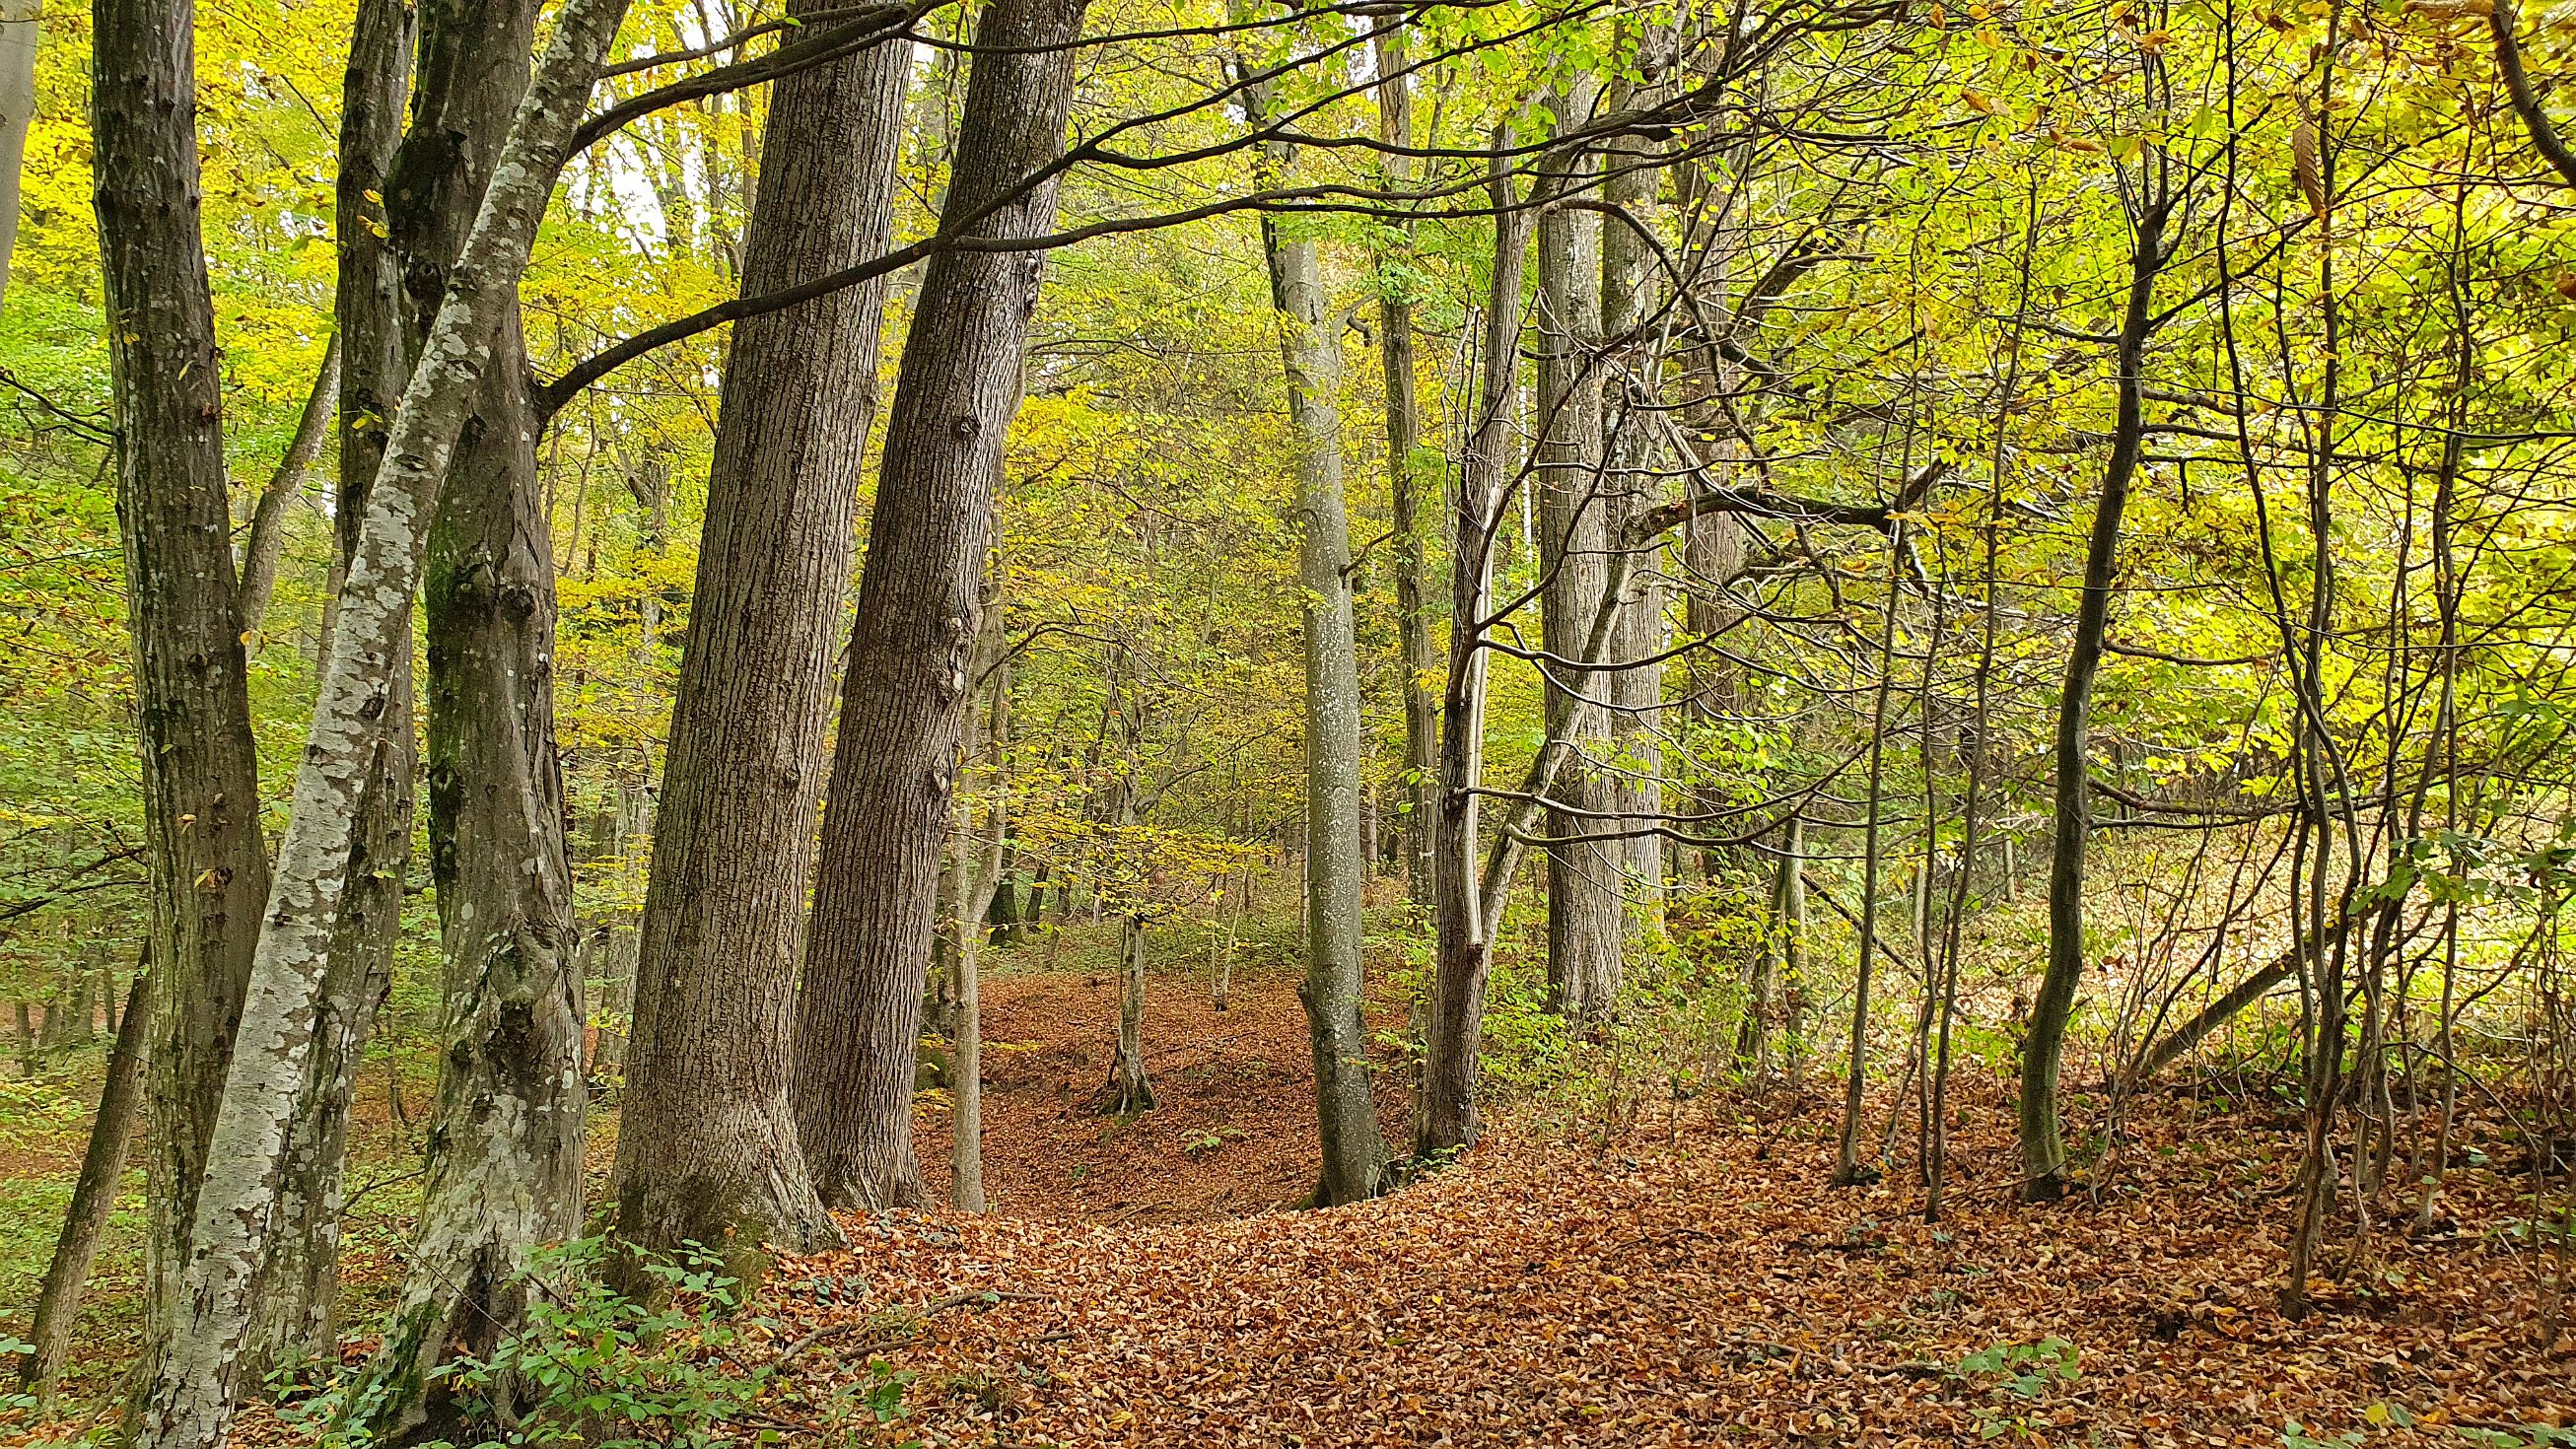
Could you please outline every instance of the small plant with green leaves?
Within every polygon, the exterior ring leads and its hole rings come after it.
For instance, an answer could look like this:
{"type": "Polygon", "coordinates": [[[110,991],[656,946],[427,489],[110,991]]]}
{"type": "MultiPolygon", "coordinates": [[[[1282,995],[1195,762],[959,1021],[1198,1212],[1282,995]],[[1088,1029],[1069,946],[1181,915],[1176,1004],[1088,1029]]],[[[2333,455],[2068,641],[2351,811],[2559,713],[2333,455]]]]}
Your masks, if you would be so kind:
{"type": "Polygon", "coordinates": [[[1957,1381],[1984,1387],[1989,1402],[1970,1409],[1980,1439],[2035,1439],[2041,1437],[2042,1402],[2053,1388],[2073,1385],[2081,1376],[2080,1351],[2069,1341],[2052,1335],[2035,1344],[1997,1344],[1962,1357],[1953,1375],[1957,1381]]]}

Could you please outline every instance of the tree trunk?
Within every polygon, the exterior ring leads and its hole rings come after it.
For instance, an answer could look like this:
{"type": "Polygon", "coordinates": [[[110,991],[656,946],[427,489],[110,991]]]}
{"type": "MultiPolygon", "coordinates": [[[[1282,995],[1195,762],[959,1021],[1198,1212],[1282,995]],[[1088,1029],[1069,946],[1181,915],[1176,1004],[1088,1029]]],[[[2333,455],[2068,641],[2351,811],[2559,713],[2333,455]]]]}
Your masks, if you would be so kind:
{"type": "MultiPolygon", "coordinates": [[[[1434,680],[1440,663],[1433,647],[1425,590],[1427,563],[1425,497],[1437,485],[1419,456],[1420,422],[1411,291],[1391,263],[1402,259],[1412,240],[1409,227],[1379,256],[1379,327],[1390,494],[1396,545],[1394,575],[1406,732],[1402,842],[1409,889],[1417,905],[1429,905],[1435,893],[1433,802],[1438,771],[1439,725],[1434,680]]],[[[1380,139],[1391,148],[1410,147],[1413,133],[1411,84],[1404,32],[1392,24],[1374,40],[1380,139]]],[[[1399,191],[1411,180],[1412,161],[1392,148],[1382,162],[1386,186],[1399,191]]]]}
{"type": "Polygon", "coordinates": [[[1418,1159],[1471,1146],[1479,1135],[1475,1101],[1484,1005],[1491,963],[1492,924],[1484,915],[1478,868],[1486,659],[1482,645],[1506,480],[1515,475],[1513,448],[1523,280],[1529,230],[1503,162],[1497,157],[1491,184],[1495,247],[1480,363],[1480,400],[1454,504],[1453,613],[1446,691],[1441,710],[1441,770],[1435,821],[1435,952],[1415,1150],[1418,1159]]]}
{"type": "Polygon", "coordinates": [[[116,1197],[134,1130],[141,1074],[149,1048],[150,1006],[147,976],[139,970],[107,1064],[106,1077],[73,1195],[33,1313],[32,1347],[21,1366],[21,1386],[49,1399],[67,1356],[81,1298],[116,1197]]]}
{"type": "Polygon", "coordinates": [[[20,213],[20,185],[25,144],[33,117],[35,68],[40,37],[42,0],[0,0],[0,304],[4,306],[20,213]]]}
{"type": "MultiPolygon", "coordinates": [[[[1550,206],[1538,223],[1538,453],[1536,470],[1542,620],[1547,648],[1560,660],[1576,658],[1601,601],[1609,541],[1601,469],[1601,388],[1597,360],[1600,307],[1600,217],[1591,211],[1550,206]]],[[[1592,1019],[1608,1008],[1619,986],[1625,930],[1622,894],[1627,853],[1621,841],[1574,841],[1548,847],[1548,977],[1551,1007],[1577,1022],[1592,1019]]],[[[1561,766],[1551,800],[1587,813],[1550,812],[1546,833],[1557,838],[1599,833],[1614,826],[1605,814],[1618,806],[1610,781],[1584,757],[1561,766]]],[[[1550,665],[1546,695],[1549,736],[1588,757],[1602,753],[1606,738],[1567,733],[1580,712],[1561,663],[1550,665]]],[[[1546,199],[1580,194],[1594,182],[1595,158],[1580,149],[1553,153],[1541,166],[1540,185],[1546,199]]],[[[1586,74],[1550,96],[1549,105],[1560,133],[1587,123],[1598,95],[1598,80],[1586,74]]]]}
{"type": "Polygon", "coordinates": [[[960,1211],[980,1213],[986,1210],[981,1157],[980,997],[979,960],[983,933],[977,926],[1003,878],[1008,842],[1008,785],[1011,669],[1004,651],[998,598],[988,598],[977,652],[978,674],[991,676],[992,702],[987,711],[983,745],[993,770],[987,820],[979,841],[969,808],[959,809],[953,866],[955,1002],[951,1031],[952,1161],[951,1206],[960,1211]]]}
{"type": "MultiPolygon", "coordinates": [[[[237,1372],[245,1382],[261,1383],[280,1367],[335,1362],[338,1247],[349,1108],[366,1040],[390,984],[412,836],[416,756],[410,620],[406,616],[386,671],[386,748],[371,760],[358,805],[346,892],[329,951],[300,1102],[293,1116],[266,1252],[253,1294],[255,1318],[237,1372]]],[[[403,8],[370,3],[353,26],[352,59],[344,80],[343,141],[359,174],[381,177],[403,103],[414,28],[403,8]]],[[[341,238],[353,274],[338,295],[350,305],[333,336],[344,372],[351,347],[369,367],[391,366],[389,375],[369,379],[368,395],[397,395],[408,370],[396,297],[370,288],[395,284],[391,262],[376,259],[385,242],[363,224],[345,227],[364,239],[341,238]]],[[[343,579],[353,557],[381,451],[343,422],[344,451],[335,518],[336,565],[343,579]]],[[[298,429],[317,436],[331,415],[318,384],[298,429]]]]}
{"type": "MultiPolygon", "coordinates": [[[[429,835],[444,951],[440,1100],[429,1136],[428,1178],[403,1291],[349,1417],[375,1434],[411,1434],[430,1421],[458,1428],[433,1373],[458,1351],[483,1356],[523,1320],[532,1252],[578,1232],[584,1135],[581,986],[571,949],[571,890],[551,694],[555,614],[553,561],[538,483],[526,360],[515,310],[498,328],[463,446],[446,474],[432,532],[423,592],[427,622],[429,835]]],[[[527,76],[538,7],[529,0],[450,0],[423,6],[413,126],[395,160],[388,208],[416,320],[435,309],[527,76]]]]}
{"type": "Polygon", "coordinates": [[[179,0],[100,0],[93,11],[93,164],[116,425],[118,506],[127,572],[152,896],[148,1137],[144,1372],[148,1376],[180,1331],[192,1223],[269,884],[231,549],[222,438],[220,372],[202,240],[194,107],[193,8],[179,0]]]}
{"type": "MultiPolygon", "coordinates": [[[[1626,221],[1612,218],[1601,221],[1601,335],[1606,354],[1602,410],[1604,471],[1600,504],[1607,539],[1624,540],[1631,519],[1656,504],[1664,476],[1656,437],[1663,355],[1652,324],[1658,271],[1652,242],[1626,221]]],[[[1661,664],[1613,670],[1601,683],[1612,708],[1617,775],[1604,782],[1622,827],[1639,833],[1611,845],[1625,863],[1618,882],[1627,900],[1631,934],[1661,932],[1665,890],[1665,840],[1651,831],[1663,821],[1663,765],[1658,731],[1665,683],[1661,664]]],[[[1609,656],[1620,661],[1652,658],[1664,650],[1668,625],[1659,570],[1637,569],[1620,607],[1609,656]]],[[[1661,170],[1647,145],[1629,140],[1606,152],[1603,199],[1642,225],[1650,225],[1661,170]]],[[[1617,112],[1639,104],[1659,88],[1617,79],[1604,105],[1617,112]]]]}
{"type": "Polygon", "coordinates": [[[1803,1091],[1806,1052],[1803,977],[1806,927],[1806,891],[1802,872],[1805,861],[1804,818],[1793,814],[1786,826],[1775,902],[1776,956],[1775,974],[1782,1027],[1786,1083],[1792,1094],[1803,1091]]]}
{"type": "Polygon", "coordinates": [[[243,1027],[216,1115],[169,1342],[140,1417],[137,1442],[146,1449],[222,1443],[229,1430],[244,1344],[252,1324],[250,1297],[321,1013],[327,972],[365,856],[366,796],[394,747],[387,695],[391,655],[403,645],[426,548],[425,524],[458,442],[571,138],[628,0],[568,0],[509,138],[393,424],[346,581],[320,694],[300,760],[290,816],[242,1010],[243,1027]]]}
{"type": "MultiPolygon", "coordinates": [[[[728,364],[696,591],[671,734],[645,910],[615,1185],[619,1233],[631,1243],[665,1252],[690,1241],[809,1250],[840,1240],[811,1178],[789,1094],[797,1004],[797,937],[813,866],[814,817],[838,630],[851,567],[861,455],[876,408],[882,281],[742,323],[728,364]]],[[[888,243],[911,46],[891,41],[781,83],[745,246],[745,295],[775,290],[882,254],[888,243]]]]}
{"type": "Polygon", "coordinates": [[[2130,283],[2117,352],[2118,412],[2111,453],[2090,533],[2083,590],[2062,690],[2056,731],[2054,805],[2048,903],[2048,964],[2033,1006],[2021,1064],[2018,1111],[2023,1197],[2030,1201],[2052,1200],[2065,1190],[2065,1161],[2057,1097],[2064,1038],[2075,1004],[2085,962],[2083,894],[2089,828],[2089,709],[2117,578],[2122,516],[2143,446],[2143,354],[2151,326],[2154,279],[2164,260],[2162,236],[2166,214],[2160,204],[2139,219],[2133,251],[2130,283]]]}
{"type": "Polygon", "coordinates": [[[342,333],[335,327],[290,443],[255,506],[241,560],[240,610],[247,633],[261,634],[283,550],[285,519],[329,436],[342,364],[342,333]]]}
{"type": "Polygon", "coordinates": [[[1118,1021],[1108,1081],[1099,1099],[1100,1111],[1113,1116],[1152,1110],[1157,1105],[1147,1074],[1142,1045],[1142,1024],[1147,941],[1145,916],[1132,912],[1123,918],[1121,938],[1121,986],[1118,1021]]]}
{"type": "MultiPolygon", "coordinates": [[[[796,1033],[797,1123],[808,1165],[826,1201],[845,1207],[918,1204],[924,1199],[912,1142],[912,1091],[941,852],[951,819],[970,653],[981,623],[980,593],[1007,430],[1019,404],[1024,345],[1044,263],[1041,254],[947,251],[930,259],[904,354],[886,437],[836,737],[796,1033]]],[[[1027,176],[1063,154],[1084,0],[996,0],[980,22],[968,92],[944,219],[958,222],[994,207],[967,231],[994,239],[1044,236],[1056,215],[1052,181],[994,209],[1027,176]]]]}

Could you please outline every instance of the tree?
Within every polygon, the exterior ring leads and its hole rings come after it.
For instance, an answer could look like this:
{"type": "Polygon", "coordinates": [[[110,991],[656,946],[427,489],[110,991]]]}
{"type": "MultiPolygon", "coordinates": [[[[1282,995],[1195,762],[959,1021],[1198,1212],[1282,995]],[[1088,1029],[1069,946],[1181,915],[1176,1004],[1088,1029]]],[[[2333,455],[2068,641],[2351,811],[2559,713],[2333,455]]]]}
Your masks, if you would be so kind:
{"type": "Polygon", "coordinates": [[[5,301],[19,223],[20,178],[26,142],[35,107],[35,73],[41,26],[41,0],[0,0],[0,304],[5,301]]]}
{"type": "MultiPolygon", "coordinates": [[[[858,468],[874,409],[883,283],[867,284],[741,324],[728,359],[690,627],[679,680],[643,921],[628,1075],[613,1191],[619,1236],[637,1247],[667,1252],[693,1240],[744,1257],[770,1241],[800,1252],[839,1240],[811,1177],[790,1095],[798,930],[813,859],[813,818],[834,662],[832,647],[851,567],[858,468]]],[[[883,42],[783,82],[773,102],[763,171],[746,237],[745,289],[774,291],[884,252],[911,52],[906,42],[883,42]]]]}
{"type": "Polygon", "coordinates": [[[192,1223],[270,882],[229,533],[219,369],[200,215],[191,6],[173,0],[101,0],[93,14],[95,188],[116,431],[117,510],[125,553],[148,857],[153,890],[148,1065],[146,1373],[181,1330],[192,1223]]]}
{"type": "MultiPolygon", "coordinates": [[[[1037,300],[1041,256],[955,249],[936,254],[927,266],[890,413],[835,742],[804,978],[795,1016],[797,1126],[812,1177],[828,1202],[850,1207],[917,1204],[924,1198],[912,1143],[912,1096],[942,843],[950,832],[971,651],[982,619],[980,591],[1007,429],[1019,405],[1024,344],[1037,300]]],[[[941,231],[986,242],[1041,237],[1054,227],[1054,182],[1026,185],[1063,155],[1085,0],[996,0],[981,20],[941,231]]]]}
{"type": "MultiPolygon", "coordinates": [[[[222,1442],[230,1426],[244,1345],[253,1326],[255,1282],[310,1058],[334,942],[352,891],[353,838],[365,825],[365,794],[390,749],[387,660],[405,634],[426,548],[425,526],[534,238],[598,68],[623,16],[626,0],[570,0],[527,91],[394,419],[341,599],[320,697],[309,729],[241,1014],[243,1024],[216,1111],[167,1343],[145,1395],[136,1438],[146,1448],[222,1442]]],[[[185,14],[157,30],[180,43],[139,53],[131,74],[164,97],[160,110],[185,118],[185,14]]],[[[119,188],[130,205],[151,193],[119,188]]],[[[217,539],[227,584],[230,554],[217,539]]]]}

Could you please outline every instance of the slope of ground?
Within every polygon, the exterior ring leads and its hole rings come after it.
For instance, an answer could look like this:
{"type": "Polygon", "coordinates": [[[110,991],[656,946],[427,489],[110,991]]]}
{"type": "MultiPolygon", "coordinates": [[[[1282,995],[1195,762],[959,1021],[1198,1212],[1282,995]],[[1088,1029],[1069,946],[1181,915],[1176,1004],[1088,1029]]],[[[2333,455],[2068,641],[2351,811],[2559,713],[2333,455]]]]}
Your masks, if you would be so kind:
{"type": "Polygon", "coordinates": [[[881,1214],[848,1220],[851,1248],[784,1266],[762,1308],[793,1350],[772,1428],[799,1438],[834,1417],[827,1405],[878,1360],[914,1376],[887,1443],[1061,1445],[2018,1443],[2282,1446],[2289,1426],[2328,1442],[2463,1442],[2456,1429],[2560,1422],[2576,1411],[2576,1344],[2535,1345],[2536,1262],[2477,1230],[2511,1218],[2516,1180],[2481,1168],[2460,1175],[2450,1210],[2469,1229],[2415,1245],[2383,1232],[2381,1258],[2296,1324],[2273,1307],[2285,1183],[2296,1140],[2280,1119],[2160,1103],[2109,1191],[2041,1208],[2012,1203],[2007,1113],[1990,1089],[1972,1089],[1945,1221],[1924,1226],[1911,1186],[1830,1190],[1832,1107],[1825,1099],[1705,1100],[1605,1148],[1506,1139],[1389,1200],[1327,1212],[1260,1212],[1305,1184],[1303,1024],[1283,976],[1247,980],[1234,1012],[1202,1020],[1204,992],[1155,993],[1148,1024],[1174,1045],[1156,1061],[1169,1109],[1117,1125],[1082,1113],[1108,1022],[1109,982],[1032,975],[996,990],[995,1036],[1022,1044],[993,1070],[994,1214],[881,1214]],[[1224,1124],[1247,1135],[1192,1151],[1224,1124]],[[1958,1371],[1983,1352],[1999,1371],[1958,1371]]]}

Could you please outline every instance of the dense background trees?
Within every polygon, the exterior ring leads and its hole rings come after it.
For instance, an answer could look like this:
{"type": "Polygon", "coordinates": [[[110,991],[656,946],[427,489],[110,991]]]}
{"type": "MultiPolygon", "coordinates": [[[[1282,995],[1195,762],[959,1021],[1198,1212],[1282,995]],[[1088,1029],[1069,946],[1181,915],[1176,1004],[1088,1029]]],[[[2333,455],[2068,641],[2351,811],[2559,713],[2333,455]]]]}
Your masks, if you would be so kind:
{"type": "Polygon", "coordinates": [[[1608,1080],[1611,1092],[1845,1089],[1838,1182],[1899,1178],[1938,1214],[1961,1065],[2010,1079],[2023,1196],[2044,1200],[2109,1172],[2144,1084],[2217,1035],[2271,1071],[2305,1126],[2283,1237],[2283,1306],[2435,1210],[2463,1089],[2495,1094],[2540,1141],[2566,1120],[2568,336],[2576,315],[2554,21],[2466,0],[2245,10],[2203,4],[1662,6],[925,3],[768,10],[619,2],[225,9],[101,0],[93,16],[49,15],[30,84],[33,100],[0,348],[16,419],[0,523],[0,968],[15,987],[26,1076],[105,1025],[146,942],[146,1438],[217,1439],[247,1377],[332,1353],[350,1102],[363,1064],[435,1057],[439,1085],[401,1315],[352,1412],[386,1427],[429,1422],[444,1355],[487,1352],[527,1309],[531,1256],[582,1220],[586,1125],[616,1115],[608,1216],[629,1286],[691,1243],[740,1263],[833,1240],[832,1208],[914,1205],[939,1194],[912,1136],[924,1086],[958,1100],[956,1202],[975,1206],[976,971],[1099,925],[1126,993],[1106,1105],[1144,1108],[1146,937],[1187,920],[1232,939],[1266,877],[1296,877],[1323,1205],[1389,1192],[1478,1141],[1480,1097],[1608,1080]]]}

